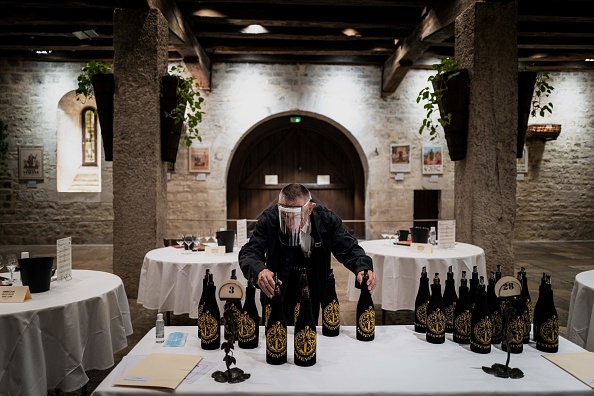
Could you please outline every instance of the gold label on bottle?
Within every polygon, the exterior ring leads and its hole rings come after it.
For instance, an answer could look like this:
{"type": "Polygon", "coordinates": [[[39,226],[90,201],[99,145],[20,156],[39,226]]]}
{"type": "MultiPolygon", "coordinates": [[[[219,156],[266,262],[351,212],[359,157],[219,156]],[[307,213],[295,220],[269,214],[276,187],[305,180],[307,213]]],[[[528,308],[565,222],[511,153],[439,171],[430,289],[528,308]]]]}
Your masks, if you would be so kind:
{"type": "Polygon", "coordinates": [[[511,320],[508,327],[516,330],[516,334],[514,336],[511,341],[511,344],[522,344],[523,340],[524,324],[523,315],[518,315],[511,320]]]}
{"type": "Polygon", "coordinates": [[[292,323],[296,323],[299,315],[300,307],[300,302],[297,302],[294,309],[294,322],[292,323]]]}
{"type": "Polygon", "coordinates": [[[202,324],[200,327],[201,339],[204,344],[209,344],[216,341],[220,336],[220,331],[219,322],[211,315],[209,311],[205,311],[203,315],[203,319],[202,324]]]}
{"type": "Polygon", "coordinates": [[[255,334],[256,324],[254,320],[249,316],[247,312],[244,312],[239,315],[238,320],[238,337],[241,342],[247,342],[251,341],[255,339],[255,334]]]}
{"type": "Polygon", "coordinates": [[[200,305],[199,304],[197,316],[198,318],[198,327],[202,327],[204,308],[205,308],[205,304],[204,303],[200,305]]]}
{"type": "Polygon", "coordinates": [[[456,331],[462,336],[466,337],[470,335],[471,325],[471,315],[469,310],[466,310],[455,318],[455,323],[454,323],[456,331]]]}
{"type": "Polygon", "coordinates": [[[427,328],[433,336],[441,337],[441,336],[445,337],[445,325],[446,317],[439,307],[432,312],[428,316],[426,321],[427,323],[427,328]]]}
{"type": "Polygon", "coordinates": [[[271,356],[276,358],[285,355],[287,350],[287,329],[278,321],[269,328],[266,333],[266,339],[267,353],[271,356]]]}
{"type": "Polygon", "coordinates": [[[558,319],[556,315],[553,316],[544,322],[539,328],[540,334],[542,338],[546,343],[553,344],[557,347],[559,328],[558,323],[558,319]]]}
{"type": "Polygon", "coordinates": [[[493,312],[491,315],[491,320],[493,328],[493,335],[498,335],[500,336],[503,329],[502,328],[502,320],[501,313],[499,312],[493,312]]]}
{"type": "Polygon", "coordinates": [[[316,352],[317,338],[316,330],[309,327],[310,326],[306,326],[296,334],[294,340],[295,352],[297,356],[298,354],[300,360],[304,361],[308,361],[314,356],[316,352]]]}
{"type": "MultiPolygon", "coordinates": [[[[489,317],[485,317],[476,323],[473,330],[474,334],[474,338],[481,344],[489,344],[490,346],[492,335],[492,325],[491,321],[489,317]]],[[[475,346],[479,346],[476,343],[475,346]]]]}
{"type": "Polygon", "coordinates": [[[327,328],[331,330],[335,330],[339,327],[340,321],[340,308],[339,304],[336,300],[332,300],[323,310],[323,321],[327,328]]]}
{"type": "Polygon", "coordinates": [[[527,299],[526,302],[526,306],[528,314],[529,322],[529,324],[533,322],[533,316],[532,303],[531,299],[527,299]]]}
{"type": "Polygon", "coordinates": [[[416,315],[417,320],[419,324],[425,325],[426,323],[426,317],[428,302],[425,302],[417,308],[416,315]]]}
{"type": "Polygon", "coordinates": [[[358,320],[358,324],[357,331],[361,336],[366,337],[370,337],[374,335],[375,325],[375,314],[374,307],[370,306],[359,316],[358,320]]]}
{"type": "Polygon", "coordinates": [[[455,303],[453,303],[447,307],[445,311],[446,323],[447,326],[453,327],[454,323],[454,317],[455,303]]]}

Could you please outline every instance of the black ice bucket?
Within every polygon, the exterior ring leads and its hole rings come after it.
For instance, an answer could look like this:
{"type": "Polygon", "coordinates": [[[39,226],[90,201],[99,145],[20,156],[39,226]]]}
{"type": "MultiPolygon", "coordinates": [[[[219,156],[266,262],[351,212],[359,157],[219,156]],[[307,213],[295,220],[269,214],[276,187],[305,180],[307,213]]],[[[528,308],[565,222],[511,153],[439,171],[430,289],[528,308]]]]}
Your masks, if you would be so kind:
{"type": "Polygon", "coordinates": [[[399,241],[402,242],[406,242],[408,239],[409,231],[407,230],[399,230],[398,233],[399,237],[399,241]]]}
{"type": "Polygon", "coordinates": [[[216,236],[217,242],[219,246],[225,246],[225,250],[227,254],[228,253],[233,252],[233,248],[235,239],[235,230],[221,230],[223,231],[218,231],[216,232],[216,236]]]}
{"type": "Polygon", "coordinates": [[[413,227],[410,229],[411,235],[411,241],[414,243],[424,243],[422,244],[428,243],[430,229],[425,227],[413,227]]]}
{"type": "Polygon", "coordinates": [[[39,293],[48,291],[50,288],[51,277],[54,257],[36,257],[32,258],[18,259],[19,263],[21,276],[21,279],[23,286],[29,286],[30,293],[39,293]]]}

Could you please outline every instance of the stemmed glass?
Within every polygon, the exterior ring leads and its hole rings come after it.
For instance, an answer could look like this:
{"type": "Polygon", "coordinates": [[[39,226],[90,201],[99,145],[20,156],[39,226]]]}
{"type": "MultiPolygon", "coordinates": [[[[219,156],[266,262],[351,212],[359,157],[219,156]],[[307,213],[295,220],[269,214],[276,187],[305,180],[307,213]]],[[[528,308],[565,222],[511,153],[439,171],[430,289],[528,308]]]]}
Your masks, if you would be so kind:
{"type": "Polygon", "coordinates": [[[14,278],[13,273],[17,265],[17,259],[15,254],[8,254],[7,257],[6,267],[9,269],[10,273],[10,282],[12,283],[14,282],[14,278]]]}
{"type": "Polygon", "coordinates": [[[182,233],[180,236],[181,237],[178,237],[176,241],[179,246],[183,246],[184,245],[184,241],[185,237],[182,233]]]}

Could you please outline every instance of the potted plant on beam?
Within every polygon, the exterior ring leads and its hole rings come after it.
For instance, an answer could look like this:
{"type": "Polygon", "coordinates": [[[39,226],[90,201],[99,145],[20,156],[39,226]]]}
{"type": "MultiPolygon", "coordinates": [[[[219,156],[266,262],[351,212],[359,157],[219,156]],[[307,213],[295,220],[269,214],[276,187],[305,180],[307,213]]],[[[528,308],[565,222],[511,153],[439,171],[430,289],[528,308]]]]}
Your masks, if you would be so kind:
{"type": "Polygon", "coordinates": [[[438,63],[431,67],[437,72],[426,80],[431,83],[431,87],[425,87],[418,93],[417,102],[425,101],[424,107],[426,114],[418,133],[421,134],[428,129],[431,142],[439,136],[438,127],[443,127],[450,157],[452,161],[463,160],[466,156],[466,151],[468,131],[468,107],[469,103],[468,86],[468,70],[460,68],[461,62],[450,58],[444,58],[438,63]],[[433,118],[436,109],[440,112],[436,122],[433,118]]]}
{"type": "Polygon", "coordinates": [[[201,105],[204,99],[201,97],[198,84],[193,76],[185,77],[186,71],[182,66],[174,66],[169,70],[169,75],[162,77],[161,106],[161,136],[162,160],[165,161],[175,163],[182,130],[185,122],[186,130],[183,141],[186,147],[190,147],[194,140],[202,141],[198,129],[198,125],[202,120],[202,116],[201,105]]]}
{"type": "Polygon", "coordinates": [[[101,128],[101,133],[105,155],[105,161],[113,161],[113,119],[114,111],[113,98],[115,90],[115,85],[114,76],[112,72],[112,67],[108,64],[93,60],[91,60],[82,68],[82,72],[78,77],[78,87],[75,92],[77,96],[77,100],[81,100],[81,94],[84,98],[83,103],[88,99],[95,96],[97,111],[101,128]]]}

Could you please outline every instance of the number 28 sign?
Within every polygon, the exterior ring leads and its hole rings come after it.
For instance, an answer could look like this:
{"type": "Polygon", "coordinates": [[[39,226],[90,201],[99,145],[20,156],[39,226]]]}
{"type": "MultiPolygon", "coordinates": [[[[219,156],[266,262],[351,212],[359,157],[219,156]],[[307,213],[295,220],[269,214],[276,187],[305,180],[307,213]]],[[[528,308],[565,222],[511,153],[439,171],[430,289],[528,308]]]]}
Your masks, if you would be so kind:
{"type": "Polygon", "coordinates": [[[522,287],[520,281],[516,278],[512,276],[505,276],[498,281],[495,286],[495,294],[500,298],[510,298],[519,297],[521,293],[522,287]]]}

